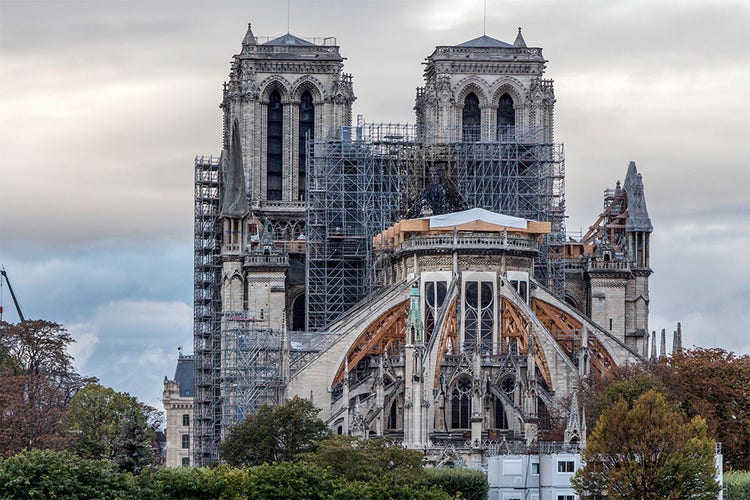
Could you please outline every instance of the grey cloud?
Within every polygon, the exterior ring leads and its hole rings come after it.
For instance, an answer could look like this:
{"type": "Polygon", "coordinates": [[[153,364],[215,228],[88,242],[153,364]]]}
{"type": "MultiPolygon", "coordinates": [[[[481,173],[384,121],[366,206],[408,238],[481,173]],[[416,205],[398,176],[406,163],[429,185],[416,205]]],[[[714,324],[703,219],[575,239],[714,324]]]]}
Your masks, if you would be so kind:
{"type": "MultiPolygon", "coordinates": [[[[0,10],[0,138],[2,185],[0,200],[0,259],[9,271],[28,314],[73,325],[86,342],[80,356],[98,339],[85,365],[90,374],[152,402],[160,396],[162,376],[173,374],[176,345],[188,346],[192,275],[192,165],[194,155],[219,153],[221,87],[249,20],[257,36],[285,33],[286,12],[277,2],[17,2],[2,0],[0,10]],[[178,305],[132,312],[133,322],[124,321],[112,308],[139,302],[178,305]],[[152,321],[155,316],[172,317],[172,323],[152,321]]],[[[750,162],[746,145],[750,132],[750,105],[744,88],[750,79],[747,30],[750,7],[742,2],[518,1],[488,4],[488,34],[511,42],[520,24],[529,46],[543,46],[557,94],[556,135],[566,146],[568,229],[586,228],[601,211],[601,190],[623,179],[629,159],[638,162],[654,225],[651,322],[654,329],[671,328],[682,319],[686,345],[705,345],[715,334],[718,345],[748,353],[750,273],[745,256],[750,230],[750,162]]],[[[414,88],[422,83],[422,62],[437,45],[458,43],[481,35],[481,1],[456,15],[450,29],[439,27],[430,13],[455,1],[317,1],[292,3],[291,32],[304,36],[336,36],[355,83],[355,111],[374,121],[413,122],[414,88]]]]}

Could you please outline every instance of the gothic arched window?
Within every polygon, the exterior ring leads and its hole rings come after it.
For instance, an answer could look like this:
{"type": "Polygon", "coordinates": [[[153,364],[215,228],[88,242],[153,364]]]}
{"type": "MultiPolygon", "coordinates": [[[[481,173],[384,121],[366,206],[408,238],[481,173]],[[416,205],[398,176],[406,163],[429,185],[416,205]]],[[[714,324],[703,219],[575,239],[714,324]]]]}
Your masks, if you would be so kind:
{"type": "Polygon", "coordinates": [[[402,411],[403,407],[403,395],[401,394],[395,398],[391,405],[390,409],[387,414],[388,416],[386,423],[386,430],[396,430],[403,429],[403,415],[402,411]]]}
{"type": "Polygon", "coordinates": [[[505,93],[500,97],[497,113],[497,120],[499,139],[502,140],[513,140],[515,135],[515,112],[513,99],[509,94],[505,93]]]}
{"type": "Polygon", "coordinates": [[[500,398],[495,397],[495,406],[494,410],[495,416],[495,429],[507,429],[509,428],[507,416],[504,406],[500,398]]]}
{"type": "Polygon", "coordinates": [[[484,344],[490,347],[493,339],[494,323],[494,287],[492,282],[488,281],[470,281],[466,283],[464,295],[464,341],[463,348],[471,350],[475,343],[484,344]]]}
{"type": "Polygon", "coordinates": [[[292,331],[303,331],[306,329],[305,320],[306,311],[305,310],[305,294],[303,293],[296,298],[293,303],[292,308],[292,331]]]}
{"type": "Polygon", "coordinates": [[[455,385],[451,393],[451,428],[458,429],[468,429],[471,410],[471,381],[465,377],[461,377],[455,385]]]}
{"type": "Polygon", "coordinates": [[[464,101],[462,124],[462,141],[475,142],[480,140],[481,124],[481,111],[479,105],[479,98],[472,92],[467,95],[464,101]]]}
{"type": "Polygon", "coordinates": [[[308,90],[302,94],[299,109],[299,152],[298,175],[298,199],[301,201],[305,199],[306,183],[307,137],[310,141],[314,141],[314,128],[315,112],[312,95],[308,90]]]}
{"type": "Polygon", "coordinates": [[[442,307],[447,291],[447,281],[425,281],[425,290],[424,326],[424,342],[428,344],[433,331],[439,308],[442,307]]]}
{"type": "Polygon", "coordinates": [[[266,196],[268,200],[282,200],[283,171],[282,151],[283,139],[283,109],[281,101],[281,97],[278,91],[273,91],[269,98],[267,113],[267,172],[266,170],[267,189],[266,196]]]}

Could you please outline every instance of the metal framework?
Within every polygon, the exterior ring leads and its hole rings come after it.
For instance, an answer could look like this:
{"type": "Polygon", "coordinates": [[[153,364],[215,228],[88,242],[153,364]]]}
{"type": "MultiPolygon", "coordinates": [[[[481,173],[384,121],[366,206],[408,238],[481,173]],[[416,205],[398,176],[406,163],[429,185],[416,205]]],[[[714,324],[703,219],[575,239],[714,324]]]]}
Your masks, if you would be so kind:
{"type": "Polygon", "coordinates": [[[195,158],[194,217],[194,352],[195,358],[193,422],[193,446],[195,463],[200,464],[212,461],[218,456],[216,446],[220,435],[221,401],[220,389],[221,345],[221,266],[220,253],[222,232],[218,217],[220,208],[220,166],[218,157],[200,156],[195,158]]]}
{"type": "MultiPolygon", "coordinates": [[[[306,273],[308,330],[322,329],[373,290],[375,260],[372,248],[372,237],[404,216],[431,179],[437,176],[453,185],[469,207],[476,207],[534,220],[552,222],[552,233],[544,238],[535,267],[536,279],[561,296],[564,289],[564,262],[557,258],[557,247],[564,245],[564,155],[562,145],[543,142],[543,129],[512,130],[505,128],[494,135],[495,141],[428,143],[421,142],[416,126],[397,124],[363,124],[356,127],[345,127],[338,133],[308,145],[311,149],[308,160],[307,259],[306,273]]],[[[466,137],[481,137],[477,132],[466,137]]]]}
{"type": "Polygon", "coordinates": [[[289,377],[293,375],[315,356],[338,339],[339,335],[326,332],[287,332],[284,328],[277,330],[269,328],[267,317],[247,311],[225,311],[223,315],[221,363],[222,405],[222,433],[243,420],[245,416],[256,412],[265,404],[276,404],[282,402],[289,377]]]}

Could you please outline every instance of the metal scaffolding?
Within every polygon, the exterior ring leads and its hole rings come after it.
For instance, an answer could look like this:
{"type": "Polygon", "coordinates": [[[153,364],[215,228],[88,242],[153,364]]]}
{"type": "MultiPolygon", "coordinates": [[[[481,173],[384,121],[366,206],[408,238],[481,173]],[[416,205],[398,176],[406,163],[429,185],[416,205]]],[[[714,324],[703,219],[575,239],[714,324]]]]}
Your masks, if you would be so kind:
{"type": "Polygon", "coordinates": [[[420,141],[416,126],[396,124],[364,124],[356,127],[344,127],[339,133],[309,145],[311,152],[308,156],[307,262],[306,270],[308,330],[320,329],[338,317],[374,289],[374,259],[371,237],[405,216],[432,178],[437,177],[454,187],[469,208],[478,207],[514,216],[552,223],[552,233],[545,237],[535,268],[536,279],[561,296],[564,288],[563,260],[555,258],[557,248],[564,244],[564,157],[562,145],[545,143],[543,129],[498,131],[494,141],[462,141],[426,144],[420,141]]]}
{"type": "Polygon", "coordinates": [[[194,237],[194,351],[195,356],[193,437],[194,461],[198,464],[211,462],[218,458],[217,445],[220,434],[221,402],[220,388],[221,322],[221,261],[220,257],[221,239],[221,226],[218,218],[220,206],[220,167],[218,157],[202,156],[195,158],[194,237]]]}
{"type": "Polygon", "coordinates": [[[222,343],[222,394],[223,398],[222,427],[223,432],[240,422],[248,415],[256,412],[265,404],[277,404],[283,401],[286,384],[291,377],[316,355],[336,341],[340,335],[326,332],[290,332],[269,328],[267,320],[262,316],[246,311],[224,312],[222,343]]]}
{"type": "Polygon", "coordinates": [[[397,219],[404,207],[403,202],[409,191],[408,177],[404,169],[408,168],[406,133],[413,130],[409,127],[390,126],[379,131],[380,141],[363,134],[363,127],[344,127],[338,138],[316,141],[308,146],[313,154],[308,154],[308,208],[306,214],[307,241],[306,272],[307,330],[321,329],[345,312],[370,291],[374,272],[374,260],[372,250],[372,237],[397,219]]]}

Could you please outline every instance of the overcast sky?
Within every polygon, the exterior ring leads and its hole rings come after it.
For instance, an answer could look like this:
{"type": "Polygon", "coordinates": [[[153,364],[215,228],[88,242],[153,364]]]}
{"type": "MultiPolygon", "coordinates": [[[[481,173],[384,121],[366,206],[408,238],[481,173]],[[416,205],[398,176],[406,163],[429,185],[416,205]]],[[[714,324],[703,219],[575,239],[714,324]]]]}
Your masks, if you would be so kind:
{"type": "MultiPolygon", "coordinates": [[[[79,370],[120,391],[128,391],[150,404],[159,405],[163,376],[173,377],[178,345],[192,353],[192,203],[193,159],[196,154],[218,154],[221,140],[220,89],[250,21],[257,36],[278,36],[288,31],[285,2],[71,1],[0,1],[0,256],[27,316],[62,322],[79,341],[73,350],[79,370]]],[[[565,144],[568,231],[577,232],[594,222],[601,209],[603,189],[624,178],[628,161],[635,160],[642,175],[653,227],[650,329],[673,331],[678,320],[683,324],[683,343],[750,353],[750,9],[747,1],[582,1],[487,0],[487,35],[512,43],[519,25],[529,46],[543,47],[556,93],[556,140],[565,144]]],[[[291,1],[289,31],[300,36],[336,36],[355,84],[355,112],[370,121],[413,122],[414,88],[422,84],[422,62],[437,45],[454,45],[483,34],[483,0],[384,1],[352,0],[291,1]]],[[[6,286],[2,288],[5,321],[18,321],[6,286]]]]}

